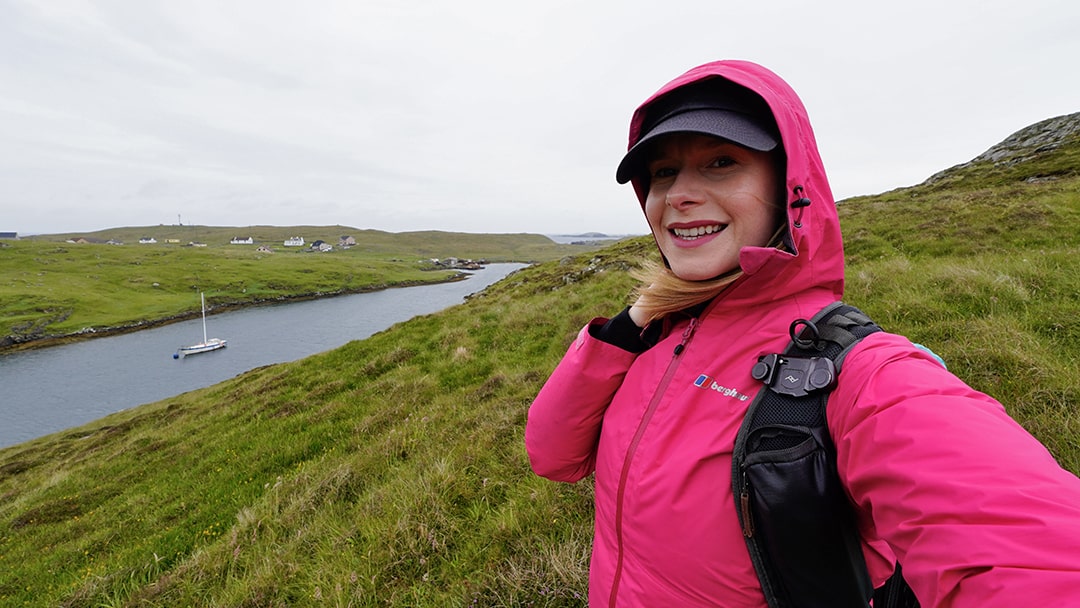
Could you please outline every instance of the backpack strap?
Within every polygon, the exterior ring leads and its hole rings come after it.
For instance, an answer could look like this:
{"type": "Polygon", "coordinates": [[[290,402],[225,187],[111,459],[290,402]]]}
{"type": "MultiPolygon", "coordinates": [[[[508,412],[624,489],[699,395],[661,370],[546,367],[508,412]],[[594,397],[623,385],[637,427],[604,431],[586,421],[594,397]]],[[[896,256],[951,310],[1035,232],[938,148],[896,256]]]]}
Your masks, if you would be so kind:
{"type": "MultiPolygon", "coordinates": [[[[765,355],[753,366],[752,376],[765,384],[750,405],[735,442],[732,481],[738,516],[752,561],[770,608],[804,607],[867,608],[874,591],[864,559],[853,509],[837,474],[835,449],[826,424],[827,395],[834,387],[846,354],[864,337],[882,330],[869,317],[854,307],[836,301],[809,320],[798,319],[789,328],[792,340],[783,353],[765,355]]],[[[897,573],[902,589],[908,588],[897,573]]]]}

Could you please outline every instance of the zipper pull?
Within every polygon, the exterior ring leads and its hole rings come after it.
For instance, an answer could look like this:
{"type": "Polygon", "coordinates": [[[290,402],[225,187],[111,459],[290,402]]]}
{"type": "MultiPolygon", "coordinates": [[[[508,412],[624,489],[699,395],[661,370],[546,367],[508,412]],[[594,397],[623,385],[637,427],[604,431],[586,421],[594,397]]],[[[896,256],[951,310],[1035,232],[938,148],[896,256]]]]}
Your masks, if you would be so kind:
{"type": "Polygon", "coordinates": [[[690,319],[688,326],[683,333],[681,342],[674,347],[674,355],[678,356],[683,352],[688,342],[696,329],[699,320],[695,317],[690,319]]]}
{"type": "Polygon", "coordinates": [[[742,488],[740,494],[740,503],[742,518],[742,523],[743,533],[746,538],[752,538],[754,534],[755,530],[751,509],[748,480],[745,471],[742,476],[742,488]]]}
{"type": "Polygon", "coordinates": [[[746,538],[752,538],[755,531],[753,520],[750,508],[750,500],[749,493],[744,490],[740,496],[740,500],[743,517],[743,533],[746,538]]]}

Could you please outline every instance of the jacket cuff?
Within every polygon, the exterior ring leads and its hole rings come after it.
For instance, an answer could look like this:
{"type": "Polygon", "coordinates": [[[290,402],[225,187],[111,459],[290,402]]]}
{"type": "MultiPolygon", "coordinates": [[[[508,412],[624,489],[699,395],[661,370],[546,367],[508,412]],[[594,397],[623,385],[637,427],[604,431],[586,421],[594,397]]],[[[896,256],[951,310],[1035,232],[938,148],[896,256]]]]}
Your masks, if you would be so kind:
{"type": "Polygon", "coordinates": [[[632,353],[640,353],[652,346],[655,340],[651,342],[646,339],[649,327],[643,330],[634,323],[629,314],[629,306],[621,312],[601,325],[597,324],[589,326],[589,334],[594,338],[632,353]]]}

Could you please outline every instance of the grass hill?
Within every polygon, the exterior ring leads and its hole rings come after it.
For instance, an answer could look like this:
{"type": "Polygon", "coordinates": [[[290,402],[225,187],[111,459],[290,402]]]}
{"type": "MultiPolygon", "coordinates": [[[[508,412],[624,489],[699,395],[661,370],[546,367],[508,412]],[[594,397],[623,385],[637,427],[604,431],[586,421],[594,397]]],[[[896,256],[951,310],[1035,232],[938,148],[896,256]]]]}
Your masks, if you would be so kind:
{"type": "MultiPolygon", "coordinates": [[[[591,535],[591,486],[549,483],[530,474],[521,438],[528,405],[580,326],[597,314],[613,313],[624,305],[633,283],[625,271],[655,253],[648,237],[622,241],[604,249],[523,269],[456,308],[410,320],[371,337],[300,361],[260,368],[221,384],[116,414],[91,424],[0,451],[0,605],[81,607],[126,606],[583,606],[591,535]]],[[[965,381],[995,396],[1074,473],[1080,472],[1080,391],[1074,379],[1080,374],[1080,207],[1079,142],[1073,136],[1052,149],[1029,148],[1023,161],[1007,166],[986,158],[918,186],[846,201],[840,206],[850,259],[848,301],[869,312],[881,325],[933,347],[965,381]]]]}
{"type": "Polygon", "coordinates": [[[163,226],[116,228],[93,233],[48,235],[4,243],[0,263],[0,350],[43,345],[53,342],[141,328],[199,314],[199,291],[205,292],[211,312],[238,306],[451,280],[459,273],[432,263],[432,259],[458,258],[475,260],[532,262],[556,259],[565,255],[596,249],[597,245],[561,245],[537,234],[476,234],[441,232],[391,233],[338,226],[254,227],[163,226]],[[309,244],[320,239],[336,247],[330,252],[313,252],[307,247],[283,247],[284,240],[299,235],[309,244]],[[234,237],[253,238],[254,245],[229,245],[234,237]],[[346,249],[335,246],[347,235],[357,243],[346,249]],[[190,242],[203,242],[205,247],[183,246],[190,242]],[[81,238],[91,240],[84,244],[67,242],[81,238]],[[99,244],[112,240],[123,246],[99,244]],[[154,243],[139,244],[144,237],[154,243]]]}
{"type": "Polygon", "coordinates": [[[357,243],[350,252],[401,256],[406,255],[423,258],[439,258],[452,257],[478,259],[484,258],[494,262],[552,260],[566,253],[564,248],[555,245],[551,239],[539,234],[488,234],[435,231],[420,231],[396,233],[337,225],[333,226],[263,226],[229,227],[189,225],[160,225],[154,226],[113,228],[87,233],[68,233],[30,237],[34,240],[59,241],[80,237],[90,237],[105,241],[113,239],[129,244],[136,244],[143,237],[152,237],[161,244],[170,239],[179,240],[181,244],[200,242],[212,246],[226,245],[235,237],[251,237],[256,245],[271,245],[279,249],[285,240],[295,236],[303,237],[306,243],[322,240],[335,246],[343,236],[352,236],[357,243]]]}

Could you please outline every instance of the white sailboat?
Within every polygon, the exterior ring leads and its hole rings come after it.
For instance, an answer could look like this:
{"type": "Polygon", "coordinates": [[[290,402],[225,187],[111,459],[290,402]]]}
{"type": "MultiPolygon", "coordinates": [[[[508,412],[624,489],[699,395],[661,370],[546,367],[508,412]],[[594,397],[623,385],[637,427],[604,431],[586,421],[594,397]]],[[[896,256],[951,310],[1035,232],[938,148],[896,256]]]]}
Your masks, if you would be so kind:
{"type": "Polygon", "coordinates": [[[202,310],[203,342],[188,346],[182,346],[174,353],[173,358],[178,359],[187,355],[195,354],[212,351],[226,347],[227,343],[226,339],[214,338],[207,339],[205,298],[204,294],[200,292],[202,310]]]}

